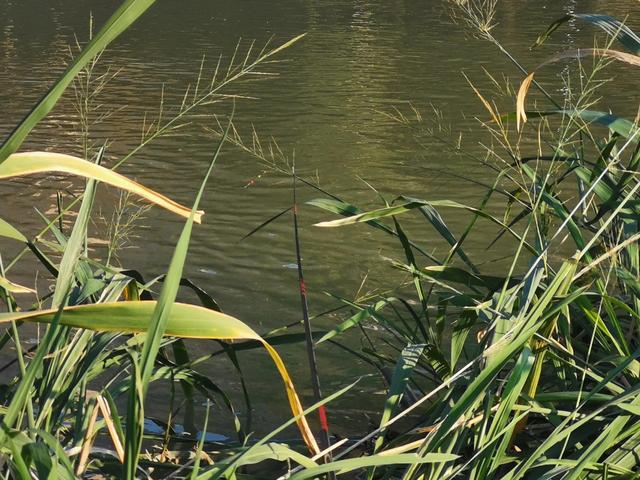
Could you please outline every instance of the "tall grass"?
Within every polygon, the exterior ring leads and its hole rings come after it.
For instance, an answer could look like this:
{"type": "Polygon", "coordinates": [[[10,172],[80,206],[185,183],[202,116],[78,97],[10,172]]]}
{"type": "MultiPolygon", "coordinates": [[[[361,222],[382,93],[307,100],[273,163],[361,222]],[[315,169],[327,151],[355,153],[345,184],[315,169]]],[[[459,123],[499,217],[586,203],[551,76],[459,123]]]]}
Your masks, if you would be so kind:
{"type": "MultiPolygon", "coordinates": [[[[608,35],[605,46],[557,55],[539,68],[552,68],[557,61],[577,58],[579,75],[564,77],[566,97],[554,99],[495,38],[495,1],[453,1],[456,17],[511,58],[520,72],[518,94],[511,95],[507,112],[472,84],[472,94],[487,110],[480,124],[490,140],[483,161],[496,175],[479,205],[465,205],[453,199],[422,199],[401,195],[368,212],[299,175],[277,144],[262,145],[255,131],[246,143],[230,119],[213,123],[212,158],[191,207],[185,207],[100,165],[107,149],[90,141],[90,121],[81,122],[84,159],[59,153],[17,152],[25,138],[83,71],[85,76],[75,91],[81,101],[90,93],[86,85],[97,55],[154,2],[126,0],[0,148],[0,179],[49,171],[71,173],[86,178],[83,194],[47,219],[41,233],[31,240],[0,218],[0,235],[25,247],[11,262],[0,261],[0,294],[6,308],[0,319],[8,327],[0,339],[0,348],[14,347],[16,375],[0,396],[0,467],[5,478],[70,478],[100,476],[117,478],[298,479],[344,476],[372,479],[637,478],[640,449],[640,345],[638,331],[640,316],[640,185],[637,176],[640,154],[637,123],[611,114],[598,95],[611,59],[637,64],[640,38],[620,21],[601,15],[574,14],[571,18],[601,27],[608,35]],[[266,168],[314,190],[321,197],[308,203],[339,217],[319,223],[318,228],[370,228],[398,239],[398,255],[388,266],[406,273],[406,281],[390,294],[343,301],[347,313],[330,332],[314,332],[307,310],[304,283],[300,285],[305,335],[281,332],[263,337],[241,321],[225,314],[206,291],[181,276],[194,224],[203,219],[198,207],[221,149],[229,143],[260,159],[266,168]],[[186,218],[166,276],[147,283],[140,272],[113,266],[111,249],[106,263],[90,258],[86,240],[98,183],[108,183],[186,218]],[[321,344],[340,346],[340,337],[368,322],[381,326],[382,340],[358,351],[341,346],[376,368],[389,387],[377,425],[365,434],[318,443],[305,417],[354,388],[354,383],[322,398],[314,351],[321,344]],[[197,368],[207,357],[192,360],[181,338],[215,339],[243,377],[236,356],[243,349],[265,348],[282,379],[293,417],[261,439],[251,438],[249,421],[241,422],[227,394],[197,368]],[[145,430],[145,400],[151,383],[169,379],[168,403],[173,406],[175,382],[181,386],[185,400],[186,447],[172,451],[171,424],[159,438],[145,430]],[[306,340],[316,392],[315,405],[304,409],[280,356],[267,340],[282,343],[306,340]],[[209,443],[193,413],[196,396],[222,401],[236,426],[239,441],[220,446],[209,443]],[[27,309],[17,299],[37,292],[11,281],[13,267],[26,253],[34,254],[55,280],[53,293],[37,299],[27,309]],[[495,238],[484,239],[493,249],[510,245],[509,260],[501,272],[490,271],[464,247],[483,221],[495,227],[495,238]],[[417,215],[449,245],[446,254],[437,256],[402,227],[406,215],[417,215]],[[25,352],[19,334],[27,321],[45,325],[38,347],[25,352]],[[463,232],[451,232],[445,221],[448,210],[469,215],[463,232]],[[194,290],[203,306],[175,302],[180,286],[194,290]],[[277,436],[295,423],[304,442],[283,443],[277,436]],[[77,206],[73,228],[66,234],[59,219],[77,206]],[[534,94],[545,109],[529,109],[534,94]],[[162,448],[159,456],[148,452],[154,445],[162,448]],[[619,42],[628,52],[614,50],[619,42]]],[[[301,38],[297,37],[280,46],[234,56],[206,82],[201,71],[181,104],[172,110],[162,103],[157,118],[144,126],[140,144],[116,163],[116,168],[153,141],[180,128],[196,109],[233,98],[225,89],[301,38]]],[[[427,133],[459,152],[462,146],[439,136],[444,132],[426,125],[421,113],[397,111],[389,115],[420,136],[427,133]]],[[[132,225],[125,219],[112,235],[113,250],[120,246],[132,225]]],[[[540,47],[569,17],[554,22],[535,43],[540,47]]],[[[299,275],[302,283],[301,245],[297,244],[299,275]]],[[[282,218],[288,207],[257,228],[282,218]]],[[[297,240],[297,207],[294,195],[294,233],[297,240]]]]}
{"type": "MultiPolygon", "coordinates": [[[[398,298],[382,298],[358,307],[370,313],[357,319],[377,322],[392,333],[391,340],[399,355],[380,427],[333,458],[339,459],[358,444],[377,437],[375,451],[380,455],[447,453],[457,459],[428,465],[394,466],[368,473],[383,478],[635,478],[637,465],[637,380],[638,264],[639,225],[637,168],[639,156],[637,123],[597,109],[602,103],[598,90],[606,81],[602,77],[611,59],[637,64],[638,37],[619,21],[602,15],[573,15],[601,27],[610,35],[605,46],[556,55],[539,68],[566,58],[594,57],[590,64],[578,63],[579,75],[566,78],[567,98],[553,99],[537,85],[545,109],[529,111],[524,107],[534,74],[525,71],[514,112],[503,112],[473,86],[488,115],[481,123],[491,138],[483,161],[496,171],[496,179],[479,207],[463,205],[453,200],[426,200],[401,196],[376,210],[366,212],[340,201],[321,199],[310,203],[345,217],[320,223],[319,227],[342,227],[363,222],[378,229],[382,220],[397,234],[404,254],[392,266],[406,271],[415,290],[414,301],[402,300],[402,309],[390,307],[398,298]],[[512,237],[513,253],[503,275],[487,275],[462,248],[479,221],[489,221],[498,227],[498,237],[512,237]],[[399,216],[420,213],[452,248],[435,262],[417,254],[403,230],[399,216]],[[468,227],[457,238],[441,220],[447,209],[462,209],[471,213],[468,227]],[[398,399],[412,391],[411,406],[401,409],[398,399]],[[504,206],[498,217],[488,202],[496,198],[504,206]],[[618,40],[630,53],[613,50],[618,40]],[[384,436],[389,428],[396,428],[393,440],[384,436]]],[[[493,35],[491,2],[459,2],[457,13],[482,37],[503,48],[493,35]]],[[[423,117],[394,113],[396,119],[419,133],[423,117]]],[[[537,42],[538,46],[568,18],[553,23],[537,42]]],[[[339,332],[357,325],[353,318],[338,328],[339,332]]],[[[381,353],[375,363],[387,361],[381,353]]]]}
{"type": "MultiPolygon", "coordinates": [[[[181,275],[194,222],[200,223],[204,213],[197,208],[225,139],[212,146],[212,160],[192,208],[187,208],[101,165],[106,147],[95,149],[90,140],[89,102],[96,91],[90,80],[99,53],[146,10],[154,1],[126,0],[83,49],[65,72],[0,147],[0,178],[54,172],[74,174],[88,179],[82,195],[65,206],[59,201],[59,215],[52,219],[45,218],[45,229],[31,241],[3,219],[0,234],[25,245],[25,250],[1,270],[0,285],[7,312],[0,314],[0,322],[11,325],[2,338],[2,346],[15,345],[20,373],[3,394],[0,445],[4,475],[19,477],[71,478],[95,471],[121,470],[119,478],[136,478],[150,469],[141,450],[145,441],[144,404],[150,382],[167,377],[181,382],[191,403],[196,389],[211,399],[221,396],[233,414],[234,410],[227,396],[209,379],[195,372],[178,338],[203,338],[223,341],[252,340],[265,347],[283,380],[285,393],[302,436],[312,454],[319,451],[294,387],[279,354],[246,324],[220,312],[215,300],[181,275]],[[188,219],[166,276],[146,284],[140,274],[89,258],[87,239],[97,183],[107,183],[188,219]],[[59,153],[17,151],[27,135],[53,107],[73,81],[81,120],[82,149],[87,159],[59,153]],[[28,251],[33,252],[55,279],[54,291],[26,309],[19,308],[13,296],[34,292],[7,279],[13,266],[28,251]],[[23,351],[20,336],[20,325],[33,322],[48,324],[33,356],[23,351]],[[182,284],[195,290],[204,306],[175,303],[177,292],[182,284]],[[97,433],[105,428],[110,446],[107,456],[95,457],[93,444],[97,433]],[[61,218],[76,205],[80,207],[68,238],[63,231],[61,218]],[[160,279],[162,283],[157,301],[150,293],[160,279]],[[117,398],[129,398],[123,416],[117,411],[124,403],[117,398]],[[169,360],[166,349],[173,344],[174,360],[169,360]],[[52,232],[55,242],[44,241],[46,231],[52,232]]],[[[234,98],[223,89],[243,77],[253,74],[274,55],[296,42],[299,36],[282,45],[254,51],[253,44],[238,61],[236,52],[225,66],[221,57],[211,78],[205,81],[200,70],[195,88],[185,94],[182,104],[168,113],[163,103],[155,123],[145,125],[141,144],[116,163],[118,167],[151,142],[178,129],[198,107],[234,98]]],[[[122,240],[122,230],[113,234],[115,245],[122,240]]],[[[99,80],[100,90],[109,78],[99,80]]]]}

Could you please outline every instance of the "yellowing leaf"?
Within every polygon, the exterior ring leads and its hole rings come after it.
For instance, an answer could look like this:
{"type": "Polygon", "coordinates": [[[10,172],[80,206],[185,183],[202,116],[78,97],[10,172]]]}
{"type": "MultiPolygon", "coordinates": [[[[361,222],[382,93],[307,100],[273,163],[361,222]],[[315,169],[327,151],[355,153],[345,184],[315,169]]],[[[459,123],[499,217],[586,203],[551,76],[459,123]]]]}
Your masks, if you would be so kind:
{"type": "MultiPolygon", "coordinates": [[[[0,179],[42,173],[56,172],[67,173],[93,179],[136,194],[153,203],[188,219],[191,210],[158,193],[111,170],[74,156],[48,152],[25,152],[10,155],[4,162],[0,163],[0,179]]],[[[198,210],[194,220],[199,223],[204,212],[198,210]]]]}
{"type": "Polygon", "coordinates": [[[489,113],[491,115],[492,119],[495,123],[499,125],[501,124],[499,116],[489,101],[485,99],[479,91],[473,84],[465,75],[466,80],[489,113]]]}
{"type": "Polygon", "coordinates": [[[281,358],[277,352],[270,344],[260,337],[258,340],[262,343],[269,353],[277,368],[284,382],[287,395],[293,415],[300,417],[297,421],[301,434],[306,444],[313,455],[320,453],[320,450],[313,434],[303,414],[304,410],[299,399],[292,381],[281,358]]]}
{"type": "Polygon", "coordinates": [[[533,81],[535,72],[530,73],[522,83],[520,87],[517,95],[516,112],[517,126],[517,130],[520,131],[523,124],[527,122],[527,117],[525,111],[525,102],[528,91],[533,81]]]}
{"type": "MultiPolygon", "coordinates": [[[[315,454],[319,453],[319,448],[303,413],[303,409],[290,376],[281,358],[275,349],[250,327],[238,319],[220,312],[189,304],[174,303],[171,308],[165,331],[165,335],[186,338],[211,339],[232,341],[241,340],[256,340],[262,343],[271,357],[284,383],[291,410],[294,416],[299,416],[297,423],[303,438],[311,452],[315,454]]],[[[129,301],[73,306],[65,308],[59,323],[64,325],[97,331],[104,331],[128,333],[146,333],[157,302],[153,301],[129,301]]],[[[28,312],[0,313],[0,323],[12,321],[29,321],[43,323],[52,323],[57,310],[51,309],[28,312]]]]}

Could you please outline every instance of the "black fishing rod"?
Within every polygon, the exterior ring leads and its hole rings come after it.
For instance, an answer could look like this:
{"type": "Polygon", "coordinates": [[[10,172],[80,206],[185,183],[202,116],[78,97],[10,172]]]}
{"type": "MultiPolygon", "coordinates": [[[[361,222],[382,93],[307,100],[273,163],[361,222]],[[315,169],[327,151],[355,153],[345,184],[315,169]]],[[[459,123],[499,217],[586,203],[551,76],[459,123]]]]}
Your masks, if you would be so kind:
{"type": "MultiPolygon", "coordinates": [[[[294,232],[299,288],[305,333],[307,351],[314,397],[315,402],[321,401],[322,397],[315,349],[308,309],[308,305],[306,289],[303,272],[299,233],[298,220],[298,208],[296,190],[296,181],[295,164],[292,168],[293,186],[293,210],[294,232]]],[[[331,444],[327,414],[324,404],[318,408],[318,413],[320,425],[322,431],[321,438],[321,450],[327,450],[331,444]]],[[[325,462],[332,461],[330,452],[325,455],[325,462]]],[[[336,478],[333,474],[328,478],[336,478]]]]}

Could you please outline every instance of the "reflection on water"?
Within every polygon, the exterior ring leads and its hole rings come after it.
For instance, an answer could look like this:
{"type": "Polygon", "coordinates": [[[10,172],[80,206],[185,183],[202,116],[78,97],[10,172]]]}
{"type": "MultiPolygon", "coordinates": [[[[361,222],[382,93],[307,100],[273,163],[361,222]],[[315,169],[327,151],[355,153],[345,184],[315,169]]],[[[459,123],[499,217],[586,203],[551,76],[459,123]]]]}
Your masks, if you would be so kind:
{"type": "MultiPolygon", "coordinates": [[[[230,87],[225,93],[254,97],[237,102],[237,129],[250,139],[253,126],[264,140],[273,137],[302,173],[319,178],[321,186],[354,203],[371,206],[378,200],[369,184],[391,198],[401,193],[432,199],[453,198],[461,202],[476,203],[482,188],[450,174],[467,176],[481,182],[492,181],[491,172],[473,160],[449,153],[440,143],[427,139],[419,146],[406,128],[386,116],[394,106],[407,113],[414,104],[427,116],[432,104],[443,112],[442,124],[454,123],[453,140],[462,132],[465,145],[479,153],[478,140],[486,140],[473,117],[484,115],[461,72],[467,73],[480,88],[492,88],[482,69],[516,76],[514,68],[489,44],[467,37],[459,27],[452,25],[441,2],[388,1],[228,0],[224,1],[192,0],[187,9],[179,0],[165,0],[158,3],[102,56],[99,72],[121,70],[99,95],[99,102],[114,112],[91,130],[95,143],[109,142],[109,162],[117,161],[138,143],[146,121],[157,114],[163,86],[166,109],[179,107],[184,90],[194,83],[204,54],[204,72],[212,72],[220,54],[230,57],[239,41],[239,52],[246,52],[253,39],[258,47],[274,36],[273,45],[306,31],[306,38],[265,68],[279,77],[245,82],[230,87]]],[[[205,223],[195,231],[186,274],[213,295],[225,309],[263,332],[298,320],[299,314],[290,217],[285,216],[243,242],[238,242],[247,232],[291,203],[290,183],[280,175],[263,172],[263,166],[244,152],[227,147],[204,199],[205,223]]],[[[1,102],[0,133],[5,136],[64,68],[75,39],[87,40],[90,15],[99,26],[115,6],[115,2],[80,1],[0,0],[0,38],[1,102]]],[[[312,311],[319,313],[336,304],[325,292],[352,298],[367,275],[365,290],[388,284],[396,276],[380,257],[400,255],[393,241],[365,228],[319,230],[310,225],[330,216],[306,207],[302,212],[302,245],[312,311]]],[[[125,165],[123,172],[189,205],[216,143],[204,127],[215,125],[209,114],[229,114],[229,102],[204,108],[190,125],[142,150],[125,165]]],[[[592,30],[573,23],[560,30],[543,50],[529,51],[528,46],[545,25],[569,11],[605,12],[624,17],[635,2],[525,0],[500,3],[496,35],[529,68],[564,46],[590,45],[592,30]]],[[[42,223],[33,208],[50,213],[59,189],[69,197],[78,191],[78,184],[68,179],[26,178],[3,184],[0,216],[19,225],[25,233],[35,235],[42,223]]],[[[138,248],[121,252],[122,264],[142,271],[149,278],[164,272],[182,221],[156,209],[148,213],[138,248]]],[[[80,123],[71,92],[31,136],[26,147],[79,153],[80,123]]],[[[265,403],[254,415],[257,423],[272,425],[287,415],[284,402],[271,402],[276,375],[263,352],[254,352],[241,357],[251,392],[265,403]]],[[[325,346],[318,351],[327,392],[368,371],[367,367],[325,346]]],[[[349,406],[350,392],[341,403],[343,421],[364,427],[364,412],[381,406],[383,395],[372,395],[354,411],[349,406]]],[[[236,398],[239,387],[232,367],[216,360],[208,368],[213,378],[236,398]]],[[[302,346],[282,348],[304,393],[308,375],[300,356],[302,346]]],[[[424,224],[408,222],[415,239],[430,250],[441,251],[445,247],[424,224]]],[[[443,212],[450,229],[459,232],[465,224],[464,215],[443,212]]],[[[478,261],[490,260],[480,237],[469,248],[478,261]]],[[[25,264],[15,280],[33,283],[30,266],[25,264]]],[[[113,191],[102,192],[104,210],[116,199],[113,191]]],[[[201,342],[192,347],[198,355],[212,350],[212,345],[201,342]]],[[[320,318],[318,328],[335,324],[339,315],[320,318]]],[[[614,98],[614,107],[624,108],[625,98],[614,98]]],[[[104,226],[95,225],[95,237],[104,236],[104,226]]],[[[2,244],[4,254],[15,252],[15,246],[2,244]]],[[[304,191],[305,200],[318,197],[313,191],[304,191]]],[[[362,386],[379,392],[379,383],[362,386]]]]}

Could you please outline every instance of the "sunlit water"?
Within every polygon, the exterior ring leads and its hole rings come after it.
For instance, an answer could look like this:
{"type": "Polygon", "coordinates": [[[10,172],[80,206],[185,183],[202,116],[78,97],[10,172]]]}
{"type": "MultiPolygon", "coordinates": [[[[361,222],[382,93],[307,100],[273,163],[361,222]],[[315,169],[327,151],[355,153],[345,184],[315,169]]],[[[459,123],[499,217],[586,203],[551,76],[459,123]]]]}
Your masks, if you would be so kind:
{"type": "MultiPolygon", "coordinates": [[[[295,164],[300,175],[318,178],[323,188],[351,202],[372,208],[380,204],[374,187],[391,200],[400,194],[477,204],[484,188],[459,179],[459,174],[484,183],[493,181],[491,171],[473,159],[452,154],[437,141],[424,137],[418,145],[408,128],[389,118],[395,107],[410,115],[412,104],[421,111],[426,124],[452,126],[449,139],[456,143],[460,132],[470,154],[482,154],[477,142],[490,140],[474,117],[487,117],[463,73],[490,97],[495,89],[482,69],[489,71],[503,84],[503,74],[518,79],[518,72],[491,44],[472,38],[452,22],[441,1],[275,1],[162,0],[104,53],[95,73],[117,73],[96,99],[111,116],[92,128],[92,139],[100,144],[108,140],[108,161],[114,163],[139,142],[143,124],[156,117],[164,84],[165,116],[178,106],[188,85],[192,92],[204,56],[204,76],[208,78],[221,54],[225,65],[239,42],[237,60],[255,40],[254,53],[269,40],[273,47],[305,31],[308,35],[263,69],[278,76],[230,85],[223,93],[254,97],[237,101],[235,117],[239,132],[249,141],[253,126],[266,145],[272,137],[295,164]],[[431,105],[442,111],[442,119],[435,118],[431,105]]],[[[270,171],[249,155],[228,145],[218,163],[204,199],[205,222],[194,231],[186,275],[213,295],[226,312],[265,332],[299,320],[300,312],[291,215],[287,214],[248,239],[238,242],[253,228],[291,204],[291,183],[285,176],[270,171]]],[[[84,43],[88,37],[90,14],[100,26],[118,2],[78,1],[4,1],[0,1],[0,105],[0,132],[5,136],[63,70],[71,52],[76,52],[74,36],[84,43]]],[[[300,212],[302,249],[311,311],[316,314],[339,304],[329,294],[351,299],[359,291],[395,286],[398,276],[381,257],[402,258],[397,242],[365,226],[322,230],[311,225],[332,215],[304,206],[300,212]]],[[[142,150],[125,165],[123,172],[189,206],[217,143],[205,129],[216,125],[210,114],[229,115],[230,101],[199,109],[192,124],[142,150]]],[[[621,17],[634,12],[636,1],[501,1],[494,35],[529,69],[563,48],[592,45],[592,28],[572,23],[559,30],[544,48],[530,52],[528,47],[549,22],[571,11],[610,13],[621,17]]],[[[52,214],[56,189],[65,192],[67,204],[78,189],[78,182],[64,179],[26,178],[3,184],[0,215],[29,235],[36,235],[43,224],[33,208],[52,214]]],[[[165,272],[182,220],[156,208],[145,214],[130,248],[121,252],[120,263],[151,278],[165,272]]],[[[241,354],[241,360],[254,401],[254,419],[259,430],[276,425],[287,416],[287,406],[274,369],[264,351],[241,354]]],[[[71,92],[29,139],[25,148],[79,153],[78,117],[71,92]]],[[[333,411],[337,424],[363,431],[384,401],[384,385],[378,381],[364,380],[360,389],[348,394],[333,411]]],[[[372,370],[355,358],[324,344],[318,352],[325,391],[330,392],[372,370]]],[[[231,395],[242,411],[239,382],[232,366],[219,357],[201,369],[231,395]]],[[[302,345],[280,348],[307,402],[311,396],[302,345]]],[[[468,248],[477,263],[492,261],[509,252],[501,249],[484,251],[495,230],[487,224],[469,242],[468,248]]],[[[411,237],[428,250],[443,254],[445,245],[427,225],[418,220],[410,222],[411,237]]],[[[448,226],[458,234],[466,224],[466,215],[453,211],[442,211],[448,226]]],[[[11,278],[34,285],[32,262],[27,257],[11,278]]],[[[150,409],[158,417],[166,416],[166,397],[156,393],[150,409]]],[[[555,75],[559,69],[549,68],[545,75],[554,94],[561,95],[561,84],[555,75]]],[[[634,79],[622,75],[616,82],[637,101],[634,79]]],[[[216,349],[214,343],[191,342],[194,357],[216,349]]],[[[116,194],[101,192],[101,206],[107,219],[116,194]]],[[[329,328],[342,318],[342,314],[319,318],[316,328],[329,328]]],[[[15,245],[2,241],[5,263],[17,252],[15,245]]],[[[97,240],[105,238],[106,226],[97,221],[92,236],[97,240]]],[[[319,197],[320,193],[300,187],[301,201],[319,197]]],[[[618,94],[609,103],[624,109],[630,99],[618,94]]],[[[230,423],[217,416],[213,430],[229,431],[230,423]]],[[[353,347],[361,344],[357,332],[346,339],[353,347]]],[[[47,289],[48,280],[42,271],[37,287],[47,289]]],[[[513,109],[514,99],[506,99],[500,107],[513,109]]],[[[95,241],[95,255],[104,256],[104,249],[95,241]]]]}

